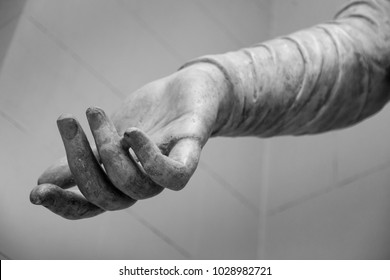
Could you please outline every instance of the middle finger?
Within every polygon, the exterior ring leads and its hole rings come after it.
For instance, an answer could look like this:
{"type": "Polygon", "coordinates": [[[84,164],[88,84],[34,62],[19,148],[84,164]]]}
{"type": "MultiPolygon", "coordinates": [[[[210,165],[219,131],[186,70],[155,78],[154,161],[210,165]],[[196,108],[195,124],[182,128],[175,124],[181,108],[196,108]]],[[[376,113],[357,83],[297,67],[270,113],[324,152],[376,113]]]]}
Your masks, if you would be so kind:
{"type": "Polygon", "coordinates": [[[89,124],[95,140],[96,145],[100,155],[103,164],[108,176],[113,184],[120,190],[134,199],[142,199],[149,198],[158,194],[164,189],[154,182],[145,174],[141,171],[131,157],[128,150],[123,147],[121,143],[120,138],[113,124],[102,109],[94,107],[92,107],[87,110],[87,116],[89,124]]]}
{"type": "Polygon", "coordinates": [[[94,155],[84,132],[76,119],[69,115],[63,115],[56,121],[65,147],[68,160],[69,167],[80,190],[87,200],[96,205],[106,210],[118,210],[126,208],[130,206],[137,201],[129,197],[114,187],[96,159],[94,155]]]}

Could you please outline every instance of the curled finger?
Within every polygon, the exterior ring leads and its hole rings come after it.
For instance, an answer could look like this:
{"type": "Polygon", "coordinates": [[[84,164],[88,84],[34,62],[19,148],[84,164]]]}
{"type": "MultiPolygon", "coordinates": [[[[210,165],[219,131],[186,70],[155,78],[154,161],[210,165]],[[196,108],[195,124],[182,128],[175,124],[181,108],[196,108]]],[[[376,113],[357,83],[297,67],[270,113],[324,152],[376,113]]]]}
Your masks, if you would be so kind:
{"type": "Polygon", "coordinates": [[[187,183],[196,169],[199,160],[201,149],[200,141],[198,139],[189,137],[177,140],[170,151],[168,156],[162,154],[157,145],[142,131],[136,128],[129,128],[124,134],[123,140],[131,147],[142,165],[146,173],[153,181],[162,186],[174,190],[181,190],[187,183]]]}

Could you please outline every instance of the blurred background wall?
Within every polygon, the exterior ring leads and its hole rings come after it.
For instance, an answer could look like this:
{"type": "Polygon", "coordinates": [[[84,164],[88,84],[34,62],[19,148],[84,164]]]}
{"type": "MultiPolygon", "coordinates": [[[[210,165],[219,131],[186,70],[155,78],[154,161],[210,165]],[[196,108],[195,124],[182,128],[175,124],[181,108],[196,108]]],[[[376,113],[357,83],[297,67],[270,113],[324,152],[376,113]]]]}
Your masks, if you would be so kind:
{"type": "Polygon", "coordinates": [[[387,106],[381,113],[353,128],[311,137],[285,137],[268,139],[246,138],[219,138],[210,140],[204,149],[198,169],[186,188],[179,192],[165,191],[157,197],[139,202],[127,210],[103,214],[95,218],[79,221],[68,221],[56,216],[44,208],[29,204],[29,193],[41,172],[64,152],[55,121],[60,114],[66,112],[74,114],[88,132],[85,111],[92,104],[112,113],[124,97],[148,82],[176,71],[182,63],[200,55],[227,52],[300,29],[331,18],[345,0],[295,0],[200,0],[194,1],[172,0],[165,1],[117,0],[67,0],[0,0],[0,176],[0,258],[21,259],[325,259],[376,259],[389,258],[390,216],[390,112],[387,106]]]}

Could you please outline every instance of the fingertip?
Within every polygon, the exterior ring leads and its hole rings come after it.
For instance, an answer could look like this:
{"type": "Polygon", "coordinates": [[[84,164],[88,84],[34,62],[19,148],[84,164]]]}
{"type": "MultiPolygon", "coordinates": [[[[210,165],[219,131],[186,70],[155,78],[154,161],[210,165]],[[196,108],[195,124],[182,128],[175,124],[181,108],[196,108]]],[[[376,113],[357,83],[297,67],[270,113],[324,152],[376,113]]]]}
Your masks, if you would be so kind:
{"type": "Polygon", "coordinates": [[[69,113],[65,113],[61,114],[58,118],[57,121],[61,121],[65,119],[75,119],[74,115],[73,115],[69,113]]]}
{"type": "Polygon", "coordinates": [[[62,114],[57,120],[57,125],[60,132],[61,136],[68,140],[72,140],[77,134],[79,130],[79,126],[78,122],[75,117],[74,117],[70,114],[62,114]]]}
{"type": "Polygon", "coordinates": [[[104,212],[104,210],[93,204],[89,202],[80,194],[75,192],[64,190],[57,186],[52,184],[44,184],[36,186],[31,192],[30,195],[30,200],[33,204],[37,205],[41,205],[48,209],[54,213],[62,217],[70,220],[74,220],[88,218],[93,217],[100,214],[104,212]]]}
{"type": "Polygon", "coordinates": [[[42,203],[41,195],[40,190],[40,185],[37,185],[30,193],[30,197],[29,195],[30,201],[31,203],[37,205],[41,205],[42,203]]]}
{"type": "Polygon", "coordinates": [[[86,110],[86,114],[100,113],[104,113],[103,109],[99,107],[95,106],[91,106],[86,110]]]}
{"type": "Polygon", "coordinates": [[[30,202],[35,205],[45,205],[53,202],[50,198],[52,189],[50,184],[43,184],[36,186],[30,193],[30,202]]]}
{"type": "Polygon", "coordinates": [[[124,133],[124,137],[132,141],[132,139],[137,139],[141,136],[143,136],[143,134],[141,130],[135,127],[131,127],[131,128],[126,129],[124,133]]]}
{"type": "Polygon", "coordinates": [[[30,202],[35,205],[40,205],[42,204],[42,200],[39,194],[40,193],[38,193],[33,190],[33,191],[30,192],[30,202]]]}
{"type": "Polygon", "coordinates": [[[135,150],[140,150],[141,148],[145,149],[147,147],[152,147],[153,143],[145,133],[141,130],[135,127],[132,127],[127,129],[124,133],[124,139],[130,147],[134,149],[135,150]]]}
{"type": "Polygon", "coordinates": [[[86,114],[91,129],[95,130],[97,129],[103,124],[107,121],[107,117],[105,113],[101,108],[92,106],[87,109],[86,114]]]}

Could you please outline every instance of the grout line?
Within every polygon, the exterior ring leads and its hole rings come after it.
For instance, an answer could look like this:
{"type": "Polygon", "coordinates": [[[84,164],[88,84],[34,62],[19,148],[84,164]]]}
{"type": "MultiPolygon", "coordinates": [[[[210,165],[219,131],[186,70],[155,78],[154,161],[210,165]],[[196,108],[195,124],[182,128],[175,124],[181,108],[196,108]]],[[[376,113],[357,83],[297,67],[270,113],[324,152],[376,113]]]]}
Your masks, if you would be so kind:
{"type": "Polygon", "coordinates": [[[333,147],[332,152],[332,161],[331,163],[333,175],[332,182],[335,185],[337,185],[339,181],[340,173],[339,160],[338,143],[338,132],[335,131],[331,133],[332,139],[332,143],[333,147]]]}
{"type": "Polygon", "coordinates": [[[383,163],[369,169],[363,171],[358,174],[354,175],[344,179],[339,182],[339,187],[345,186],[357,181],[374,173],[376,173],[384,170],[388,168],[390,168],[390,161],[386,161],[388,162],[383,163]]]}
{"type": "Polygon", "coordinates": [[[8,122],[17,129],[24,134],[28,135],[29,134],[26,128],[22,125],[16,120],[4,112],[5,111],[0,110],[0,116],[8,122]]]}
{"type": "Polygon", "coordinates": [[[40,140],[36,138],[35,134],[33,134],[23,125],[18,121],[12,117],[10,116],[2,110],[0,108],[0,117],[2,118],[14,127],[20,132],[30,137],[28,138],[33,141],[38,145],[36,146],[44,149],[47,151],[49,151],[53,149],[53,147],[47,145],[43,145],[41,141],[38,141],[40,140]]]}
{"type": "Polygon", "coordinates": [[[0,27],[0,31],[5,28],[11,23],[15,20],[19,18],[19,17],[22,13],[24,11],[20,11],[18,12],[13,16],[4,22],[0,27]]]}
{"type": "Polygon", "coordinates": [[[49,31],[47,27],[45,26],[32,16],[30,15],[28,18],[29,22],[31,23],[62,50],[68,54],[78,63],[93,76],[99,81],[103,84],[114,94],[119,98],[123,99],[125,95],[114,85],[106,78],[97,71],[78,54],[72,49],[67,45],[59,38],[49,31]]]}
{"type": "Polygon", "coordinates": [[[255,205],[245,197],[242,193],[238,191],[227,181],[215,171],[207,164],[203,162],[199,162],[199,167],[201,168],[212,177],[212,178],[218,182],[218,185],[222,186],[223,189],[229,193],[236,199],[252,212],[255,216],[259,216],[259,210],[257,206],[255,205]]]}
{"type": "MultiPolygon", "coordinates": [[[[10,24],[14,21],[19,19],[19,18],[23,12],[23,8],[22,11],[17,12],[16,14],[3,23],[0,27],[0,32],[4,29],[10,24]]],[[[10,45],[12,42],[12,38],[11,40],[7,46],[7,51],[5,51],[3,55],[0,58],[0,74],[1,76],[2,65],[7,56],[10,45]]],[[[15,30],[17,27],[18,23],[17,21],[16,26],[13,31],[13,33],[11,37],[13,38],[15,34],[15,30]]]]}
{"type": "Polygon", "coordinates": [[[304,203],[310,200],[321,196],[329,193],[334,190],[340,189],[367,176],[384,170],[390,168],[390,160],[384,163],[376,166],[367,170],[360,172],[360,173],[344,179],[334,186],[330,186],[326,188],[310,193],[302,197],[283,204],[268,211],[268,216],[273,216],[281,213],[294,207],[304,203]]]}
{"type": "Polygon", "coordinates": [[[129,14],[130,14],[131,18],[138,22],[144,29],[166,49],[179,63],[183,63],[184,59],[180,53],[178,52],[176,48],[175,48],[157,31],[145,20],[137,13],[133,11],[120,0],[116,0],[117,3],[129,14]]]}
{"type": "Polygon", "coordinates": [[[246,47],[244,46],[246,45],[234,35],[225,24],[220,21],[216,16],[211,13],[209,9],[204,6],[201,2],[197,1],[192,2],[212,21],[213,21],[215,25],[219,27],[220,29],[224,31],[224,32],[238,48],[246,47]]]}
{"type": "Polygon", "coordinates": [[[146,220],[130,209],[126,210],[138,221],[152,232],[158,237],[164,241],[169,245],[178,251],[181,255],[187,259],[193,259],[190,253],[176,243],[170,238],[157,228],[146,220]]]}
{"type": "Polygon", "coordinates": [[[263,152],[259,160],[261,163],[261,181],[259,192],[259,208],[258,231],[257,254],[257,259],[266,259],[266,250],[267,220],[267,211],[269,199],[268,195],[270,182],[269,184],[270,171],[269,173],[271,155],[270,157],[270,149],[271,141],[267,138],[263,143],[263,152]]]}
{"type": "Polygon", "coordinates": [[[6,260],[12,260],[8,255],[3,253],[3,251],[0,251],[0,256],[4,257],[6,260]]]}

